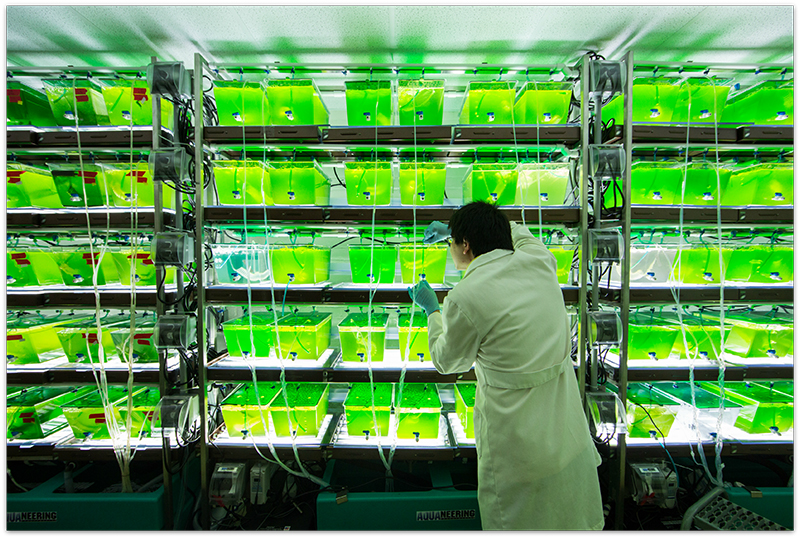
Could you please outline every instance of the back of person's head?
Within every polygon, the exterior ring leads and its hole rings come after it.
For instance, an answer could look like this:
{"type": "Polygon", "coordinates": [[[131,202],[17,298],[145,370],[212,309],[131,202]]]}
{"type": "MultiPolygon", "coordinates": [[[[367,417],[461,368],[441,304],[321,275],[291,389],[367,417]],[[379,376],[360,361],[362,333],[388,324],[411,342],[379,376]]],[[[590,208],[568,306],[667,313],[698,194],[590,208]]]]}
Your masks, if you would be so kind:
{"type": "Polygon", "coordinates": [[[481,201],[477,201],[468,204],[455,211],[449,222],[452,237],[455,242],[460,244],[466,239],[474,256],[476,257],[496,249],[502,249],[513,250],[510,225],[506,216],[494,205],[481,201]]]}

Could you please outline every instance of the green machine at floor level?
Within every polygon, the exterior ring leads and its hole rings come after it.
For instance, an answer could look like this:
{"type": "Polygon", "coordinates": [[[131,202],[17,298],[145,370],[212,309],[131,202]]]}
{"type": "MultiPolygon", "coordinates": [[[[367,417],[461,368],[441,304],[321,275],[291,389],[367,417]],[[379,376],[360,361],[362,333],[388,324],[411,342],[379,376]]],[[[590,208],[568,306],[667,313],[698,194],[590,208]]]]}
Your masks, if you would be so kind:
{"type": "Polygon", "coordinates": [[[357,461],[335,459],[328,462],[324,478],[325,482],[347,487],[347,502],[341,503],[337,493],[324,491],[318,494],[316,503],[317,529],[324,531],[360,530],[373,531],[458,531],[481,530],[481,523],[476,491],[477,473],[475,462],[417,462],[413,469],[397,464],[393,471],[398,477],[402,471],[403,480],[394,480],[389,489],[383,467],[377,470],[360,465],[357,461]]]}

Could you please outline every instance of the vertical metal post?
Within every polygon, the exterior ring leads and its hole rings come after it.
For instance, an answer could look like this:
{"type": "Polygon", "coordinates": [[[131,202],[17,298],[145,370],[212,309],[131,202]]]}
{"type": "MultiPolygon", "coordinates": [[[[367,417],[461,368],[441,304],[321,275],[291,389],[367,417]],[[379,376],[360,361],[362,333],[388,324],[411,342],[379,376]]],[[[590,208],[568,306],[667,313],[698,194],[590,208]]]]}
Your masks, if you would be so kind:
{"type": "MultiPolygon", "coordinates": [[[[594,96],[594,116],[592,120],[593,134],[593,144],[599,145],[602,144],[602,93],[596,93],[594,96]]],[[[601,226],[602,202],[602,182],[592,177],[593,187],[593,211],[594,217],[593,228],[598,230],[601,226]]],[[[599,265],[592,264],[592,310],[599,310],[599,303],[600,269],[599,265]]],[[[590,388],[593,392],[598,390],[598,385],[599,351],[593,345],[591,355],[590,382],[590,388]]]]}
{"type": "Polygon", "coordinates": [[[588,99],[589,76],[588,57],[584,56],[581,62],[580,80],[581,88],[581,121],[582,125],[581,134],[581,165],[579,169],[579,184],[581,204],[581,240],[579,310],[580,320],[579,355],[579,384],[581,396],[585,405],[585,375],[587,358],[586,354],[587,342],[590,337],[587,304],[588,237],[588,170],[589,122],[588,99]]]}
{"type": "MultiPolygon", "coordinates": [[[[624,142],[626,162],[623,187],[624,199],[622,230],[624,242],[624,248],[621,273],[620,312],[622,327],[622,339],[620,343],[619,384],[618,396],[625,407],[627,403],[627,379],[628,329],[630,305],[630,255],[631,233],[631,170],[632,148],[632,91],[633,69],[633,52],[629,50],[625,57],[626,77],[626,82],[624,94],[624,142]]],[[[619,477],[617,505],[615,512],[615,528],[622,529],[626,460],[626,435],[618,435],[617,453],[619,460],[619,477]]]]}
{"type": "Polygon", "coordinates": [[[208,428],[207,375],[207,347],[205,325],[205,309],[204,298],[205,274],[204,251],[204,172],[203,168],[204,156],[203,133],[203,67],[206,62],[199,53],[195,53],[193,75],[195,111],[194,115],[195,149],[195,216],[196,220],[195,233],[195,259],[197,266],[196,288],[197,306],[197,318],[196,322],[198,345],[198,392],[201,421],[200,461],[201,483],[201,524],[204,529],[210,529],[210,519],[208,487],[210,477],[208,451],[208,428]]]}
{"type": "MultiPolygon", "coordinates": [[[[173,509],[173,498],[171,474],[171,458],[169,437],[162,436],[162,466],[164,489],[164,528],[172,531],[174,518],[173,509]]],[[[160,149],[161,115],[161,103],[160,96],[151,95],[152,109],[152,147],[154,151],[160,149]]],[[[154,233],[162,232],[164,228],[162,186],[161,181],[154,181],[154,233]]],[[[167,354],[165,350],[158,350],[159,364],[159,393],[161,398],[165,397],[169,389],[167,378],[167,354]]],[[[157,319],[165,314],[166,306],[156,297],[156,313],[157,319]]],[[[165,282],[165,269],[161,266],[156,266],[156,282],[165,282]]],[[[150,62],[156,62],[157,58],[153,55],[150,62]]]]}

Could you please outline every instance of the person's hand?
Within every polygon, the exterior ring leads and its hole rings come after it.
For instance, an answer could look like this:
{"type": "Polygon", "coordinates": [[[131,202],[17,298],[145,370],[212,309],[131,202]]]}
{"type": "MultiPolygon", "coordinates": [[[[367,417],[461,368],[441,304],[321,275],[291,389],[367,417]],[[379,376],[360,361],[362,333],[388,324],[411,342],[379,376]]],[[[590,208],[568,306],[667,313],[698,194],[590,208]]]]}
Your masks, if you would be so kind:
{"type": "Polygon", "coordinates": [[[444,240],[451,236],[451,232],[449,226],[439,221],[434,221],[424,230],[423,243],[428,244],[439,242],[444,240]]]}
{"type": "Polygon", "coordinates": [[[440,309],[437,297],[435,293],[426,280],[421,280],[417,285],[408,288],[409,295],[414,302],[425,311],[427,316],[440,309]]]}

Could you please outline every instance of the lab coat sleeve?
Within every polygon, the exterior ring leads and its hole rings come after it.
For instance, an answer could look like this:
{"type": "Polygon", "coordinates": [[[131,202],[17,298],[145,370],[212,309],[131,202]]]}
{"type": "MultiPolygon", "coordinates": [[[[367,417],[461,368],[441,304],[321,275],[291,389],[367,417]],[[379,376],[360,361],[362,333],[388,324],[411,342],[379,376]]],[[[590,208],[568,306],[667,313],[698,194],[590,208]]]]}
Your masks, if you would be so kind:
{"type": "Polygon", "coordinates": [[[475,325],[455,302],[446,297],[441,312],[435,312],[428,317],[428,337],[432,360],[438,372],[446,374],[467,372],[475,362],[481,338],[475,325]]]}
{"type": "Polygon", "coordinates": [[[534,253],[543,248],[546,248],[543,243],[532,235],[526,226],[522,226],[516,223],[512,222],[511,227],[512,242],[515,250],[520,250],[525,252],[534,253]]]}

